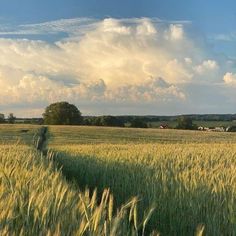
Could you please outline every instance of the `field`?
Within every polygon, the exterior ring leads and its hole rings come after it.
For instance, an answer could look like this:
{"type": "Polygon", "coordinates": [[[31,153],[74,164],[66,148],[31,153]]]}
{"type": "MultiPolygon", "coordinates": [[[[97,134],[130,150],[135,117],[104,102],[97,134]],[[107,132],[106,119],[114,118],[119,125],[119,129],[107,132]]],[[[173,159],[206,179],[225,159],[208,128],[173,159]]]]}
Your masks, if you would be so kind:
{"type": "Polygon", "coordinates": [[[2,125],[0,131],[0,235],[148,235],[155,230],[154,235],[184,235],[236,235],[236,135],[232,133],[224,133],[170,130],[118,128],[67,126],[49,126],[47,132],[47,147],[49,151],[47,157],[34,149],[33,142],[38,138],[40,126],[2,125]]]}
{"type": "MultiPolygon", "coordinates": [[[[197,126],[208,127],[222,127],[235,126],[236,124],[236,122],[234,121],[205,121],[193,120],[193,123],[197,125],[197,126]]],[[[169,127],[174,128],[177,126],[177,121],[159,121],[157,122],[150,122],[148,123],[150,127],[154,128],[158,128],[161,126],[159,125],[167,124],[169,127]]]]}
{"type": "Polygon", "coordinates": [[[49,139],[49,146],[61,145],[66,143],[66,145],[93,144],[103,143],[116,144],[148,143],[214,143],[236,143],[236,134],[224,132],[225,133],[192,131],[176,130],[145,129],[123,128],[99,127],[82,126],[80,127],[70,126],[53,126],[49,128],[48,141],[49,139]]]}
{"type": "Polygon", "coordinates": [[[17,142],[23,143],[26,144],[33,144],[34,135],[35,135],[40,126],[34,125],[11,125],[5,124],[7,125],[0,125],[0,144],[4,144],[2,143],[9,144],[14,144],[17,142]]]}
{"type": "Polygon", "coordinates": [[[148,206],[156,205],[156,210],[150,222],[150,228],[155,227],[164,235],[192,235],[199,224],[205,225],[205,235],[236,235],[236,177],[235,173],[236,165],[236,134],[187,131],[144,129],[132,129],[92,127],[49,127],[49,135],[48,147],[58,152],[56,160],[63,166],[63,172],[68,179],[76,181],[83,187],[96,188],[100,191],[104,188],[110,188],[116,197],[116,202],[118,206],[132,196],[137,196],[140,200],[140,213],[148,206]]]}
{"type": "Polygon", "coordinates": [[[0,127],[0,134],[2,143],[0,143],[0,235],[46,235],[50,236],[61,235],[137,235],[138,231],[145,233],[145,228],[153,209],[151,209],[143,216],[141,224],[137,225],[137,207],[138,203],[137,198],[133,197],[126,202],[119,208],[114,209],[114,198],[108,189],[104,189],[98,198],[97,191],[90,192],[85,188],[83,192],[78,189],[78,185],[69,184],[53,162],[53,153],[49,152],[45,157],[42,152],[37,151],[33,145],[33,140],[39,138],[40,130],[38,126],[23,126],[5,125],[0,127]],[[22,130],[28,130],[27,132],[22,130]]]}

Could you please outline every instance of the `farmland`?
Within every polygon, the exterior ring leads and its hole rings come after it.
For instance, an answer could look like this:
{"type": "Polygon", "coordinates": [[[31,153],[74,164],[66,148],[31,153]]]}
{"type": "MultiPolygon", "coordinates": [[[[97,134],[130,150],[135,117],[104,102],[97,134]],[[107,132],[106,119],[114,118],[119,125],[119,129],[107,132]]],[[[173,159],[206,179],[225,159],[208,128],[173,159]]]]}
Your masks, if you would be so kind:
{"type": "Polygon", "coordinates": [[[156,210],[150,222],[151,228],[157,225],[162,235],[193,235],[196,228],[201,223],[205,225],[205,231],[207,235],[234,235],[236,231],[236,180],[235,170],[236,166],[236,134],[222,133],[214,133],[190,131],[164,130],[81,127],[54,127],[49,127],[49,147],[58,153],[56,160],[63,168],[63,172],[69,179],[79,183],[81,187],[97,188],[100,192],[104,188],[110,188],[116,197],[116,204],[119,205],[132,196],[138,196],[140,200],[140,212],[144,211],[145,207],[156,204],[156,210]]]}
{"type": "Polygon", "coordinates": [[[173,130],[146,129],[124,128],[98,127],[89,127],[83,126],[79,127],[73,126],[51,126],[49,129],[48,139],[49,137],[49,146],[61,145],[65,143],[68,145],[108,143],[112,144],[147,143],[214,143],[236,143],[236,134],[234,133],[201,132],[197,131],[173,130]]]}
{"type": "Polygon", "coordinates": [[[5,124],[7,125],[0,125],[0,144],[6,143],[7,144],[14,144],[17,142],[23,143],[26,144],[32,144],[33,142],[34,136],[37,132],[37,131],[40,127],[41,126],[33,125],[9,125],[5,124]]]}
{"type": "MultiPolygon", "coordinates": [[[[197,125],[197,126],[208,127],[227,127],[236,125],[236,122],[234,121],[207,121],[193,120],[193,123],[197,125]]],[[[158,128],[162,125],[165,124],[172,128],[175,128],[177,126],[178,122],[176,121],[160,121],[156,122],[148,122],[148,125],[153,128],[158,128]]]]}
{"type": "Polygon", "coordinates": [[[0,231],[1,235],[33,235],[137,235],[141,235],[144,228],[144,235],[149,235],[153,230],[157,230],[162,235],[193,235],[199,226],[199,236],[204,225],[204,235],[236,235],[236,135],[232,133],[224,133],[170,130],[94,127],[72,126],[49,126],[47,133],[47,148],[54,151],[53,155],[50,151],[46,157],[36,151],[32,144],[32,140],[37,137],[39,126],[19,126],[1,125],[0,130],[0,172],[0,231]]]}
{"type": "Polygon", "coordinates": [[[66,181],[60,170],[57,169],[52,160],[54,155],[50,153],[46,156],[35,150],[32,140],[36,138],[39,132],[39,127],[35,126],[23,126],[3,125],[0,133],[2,142],[0,145],[0,235],[137,235],[138,231],[145,233],[145,228],[153,209],[150,209],[142,218],[138,225],[137,214],[137,207],[138,203],[137,198],[133,197],[123,204],[121,208],[114,209],[114,198],[108,189],[104,189],[99,197],[97,197],[97,191],[90,192],[87,188],[82,192],[75,186],[66,181]],[[17,140],[17,144],[13,142],[17,140]],[[21,131],[27,129],[28,131],[21,131]]]}

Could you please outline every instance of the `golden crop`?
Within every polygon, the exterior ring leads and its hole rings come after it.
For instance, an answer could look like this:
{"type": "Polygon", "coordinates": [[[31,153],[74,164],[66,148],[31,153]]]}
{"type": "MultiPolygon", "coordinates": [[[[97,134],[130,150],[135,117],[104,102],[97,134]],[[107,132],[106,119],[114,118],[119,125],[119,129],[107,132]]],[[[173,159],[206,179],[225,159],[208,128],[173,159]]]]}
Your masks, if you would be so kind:
{"type": "Polygon", "coordinates": [[[207,235],[236,235],[236,144],[206,144],[202,143],[174,144],[137,144],[131,143],[129,144],[58,145],[52,146],[58,153],[56,160],[60,163],[64,174],[69,178],[74,179],[85,187],[96,188],[101,189],[109,187],[116,197],[116,204],[120,204],[128,199],[132,196],[137,196],[141,200],[139,205],[142,213],[147,206],[156,205],[156,210],[151,220],[151,227],[157,227],[163,235],[193,235],[196,228],[201,224],[205,225],[205,231],[207,235]]]}
{"type": "Polygon", "coordinates": [[[126,129],[83,127],[50,127],[47,136],[47,145],[53,152],[49,151],[47,157],[35,150],[32,144],[38,140],[35,134],[37,127],[29,127],[29,133],[21,132],[26,126],[0,126],[0,235],[129,235],[158,235],[156,229],[163,235],[236,235],[236,134],[207,133],[170,130],[166,131],[135,129],[126,129]]]}
{"type": "MultiPolygon", "coordinates": [[[[138,226],[133,222],[137,222],[133,209],[137,208],[137,199],[133,198],[125,205],[118,210],[114,211],[113,206],[113,197],[108,190],[104,190],[99,201],[97,197],[96,189],[91,196],[89,190],[79,191],[76,186],[69,185],[63,177],[60,171],[56,169],[51,160],[53,155],[50,152],[47,158],[43,156],[30,147],[23,145],[0,145],[0,235],[84,235],[136,235],[138,230],[143,229],[144,232],[146,224],[142,223],[138,226]]],[[[148,217],[145,217],[142,222],[148,221],[148,217]]]]}

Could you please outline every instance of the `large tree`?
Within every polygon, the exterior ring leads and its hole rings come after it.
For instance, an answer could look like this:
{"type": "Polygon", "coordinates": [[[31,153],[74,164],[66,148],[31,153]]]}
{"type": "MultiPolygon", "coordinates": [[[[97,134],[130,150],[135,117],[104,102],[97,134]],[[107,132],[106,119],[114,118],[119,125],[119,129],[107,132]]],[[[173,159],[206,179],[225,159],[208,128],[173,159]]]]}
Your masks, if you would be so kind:
{"type": "Polygon", "coordinates": [[[8,118],[8,123],[10,124],[14,124],[16,119],[16,118],[13,113],[11,113],[9,114],[7,120],[8,118]]]}
{"type": "Polygon", "coordinates": [[[78,125],[82,123],[82,118],[81,113],[76,106],[67,102],[59,102],[51,104],[45,109],[45,113],[43,114],[44,122],[45,124],[54,125],[78,125]]]}
{"type": "Polygon", "coordinates": [[[0,112],[0,124],[3,123],[5,123],[5,118],[4,114],[1,114],[0,112]]]}
{"type": "Polygon", "coordinates": [[[187,116],[180,116],[177,120],[178,123],[176,127],[178,129],[196,130],[197,128],[198,127],[194,124],[193,123],[191,118],[187,116]]]}

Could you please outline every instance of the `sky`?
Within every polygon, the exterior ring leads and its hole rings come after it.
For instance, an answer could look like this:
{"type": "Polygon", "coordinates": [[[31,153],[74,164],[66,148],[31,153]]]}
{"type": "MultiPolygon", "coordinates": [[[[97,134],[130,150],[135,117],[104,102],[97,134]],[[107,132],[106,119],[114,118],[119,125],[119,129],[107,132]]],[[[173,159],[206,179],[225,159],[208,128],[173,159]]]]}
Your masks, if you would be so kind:
{"type": "Polygon", "coordinates": [[[172,0],[118,0],[59,0],[55,1],[43,0],[0,0],[0,113],[8,114],[12,112],[19,117],[40,117],[48,104],[59,101],[67,101],[76,105],[84,115],[160,115],[226,113],[236,113],[236,2],[232,0],[219,1],[189,0],[176,1],[172,0]]]}

